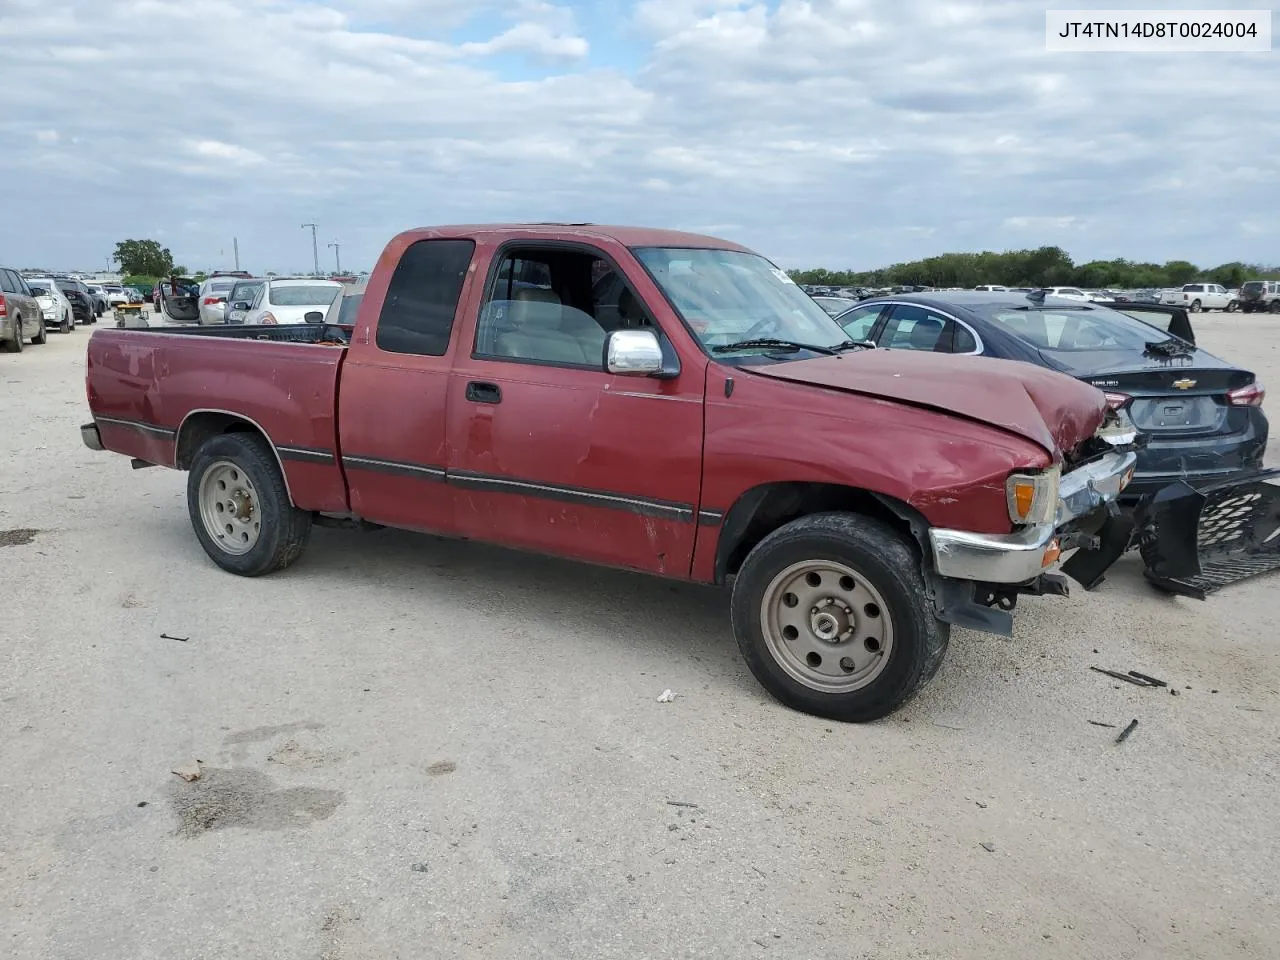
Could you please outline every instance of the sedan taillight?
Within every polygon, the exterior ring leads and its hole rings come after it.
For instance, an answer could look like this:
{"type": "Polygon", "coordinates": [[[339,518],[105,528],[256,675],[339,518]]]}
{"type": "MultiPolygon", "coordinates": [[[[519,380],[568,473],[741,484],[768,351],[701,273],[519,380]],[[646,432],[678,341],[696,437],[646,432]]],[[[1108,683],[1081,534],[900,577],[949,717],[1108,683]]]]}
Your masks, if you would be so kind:
{"type": "Polygon", "coordinates": [[[1112,410],[1117,410],[1121,408],[1130,401],[1131,397],[1126,394],[1106,391],[1104,395],[1108,407],[1112,410]]]}
{"type": "Polygon", "coordinates": [[[203,305],[213,305],[226,302],[224,297],[208,296],[203,299],[203,305]]]}
{"type": "Polygon", "coordinates": [[[271,325],[278,324],[278,321],[271,312],[263,313],[263,316],[258,320],[262,324],[267,324],[271,325]]]}
{"type": "Polygon", "coordinates": [[[1265,397],[1266,390],[1260,383],[1256,382],[1228,392],[1228,401],[1231,405],[1260,407],[1265,397]]]}
{"type": "Polygon", "coordinates": [[[8,313],[7,301],[3,294],[0,294],[0,317],[5,317],[8,313]]]}

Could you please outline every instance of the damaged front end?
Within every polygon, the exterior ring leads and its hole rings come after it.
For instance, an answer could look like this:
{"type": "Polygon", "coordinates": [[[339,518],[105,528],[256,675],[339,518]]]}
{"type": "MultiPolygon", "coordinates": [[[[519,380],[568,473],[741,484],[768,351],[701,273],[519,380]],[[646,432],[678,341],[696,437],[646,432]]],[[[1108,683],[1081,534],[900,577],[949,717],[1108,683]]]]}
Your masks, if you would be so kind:
{"type": "Polygon", "coordinates": [[[1199,599],[1224,586],[1280,568],[1280,469],[1271,468],[1239,473],[1225,479],[1193,482],[1182,480],[1166,486],[1141,503],[1135,511],[1138,544],[1148,581],[1163,591],[1199,599]]]}

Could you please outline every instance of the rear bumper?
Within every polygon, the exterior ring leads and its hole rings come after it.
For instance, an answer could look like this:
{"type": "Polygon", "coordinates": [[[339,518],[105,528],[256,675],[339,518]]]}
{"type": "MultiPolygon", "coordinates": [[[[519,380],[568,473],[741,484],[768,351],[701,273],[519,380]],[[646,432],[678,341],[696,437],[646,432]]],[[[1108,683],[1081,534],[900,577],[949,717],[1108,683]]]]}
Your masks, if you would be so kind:
{"type": "Polygon", "coordinates": [[[96,423],[91,423],[80,426],[81,439],[85,446],[92,450],[100,452],[105,451],[105,447],[103,443],[96,423]]]}
{"type": "Polygon", "coordinates": [[[1145,434],[1147,443],[1139,452],[1138,467],[1133,481],[1125,490],[1121,501],[1130,504],[1147,495],[1152,495],[1173,483],[1186,479],[1194,484],[1229,478],[1241,472],[1261,468],[1269,437],[1269,422],[1262,408],[1243,409],[1248,417],[1244,430],[1231,434],[1189,439],[1163,440],[1156,434],[1145,434]]]}
{"type": "Polygon", "coordinates": [[[1009,534],[984,534],[933,527],[929,532],[935,569],[939,575],[955,579],[1000,584],[1024,583],[1041,575],[1057,558],[1060,536],[1073,521],[1094,513],[1117,501],[1136,465],[1137,458],[1134,452],[1112,452],[1090,464],[1067,473],[1061,480],[1057,515],[1054,522],[1031,526],[1009,534]]]}

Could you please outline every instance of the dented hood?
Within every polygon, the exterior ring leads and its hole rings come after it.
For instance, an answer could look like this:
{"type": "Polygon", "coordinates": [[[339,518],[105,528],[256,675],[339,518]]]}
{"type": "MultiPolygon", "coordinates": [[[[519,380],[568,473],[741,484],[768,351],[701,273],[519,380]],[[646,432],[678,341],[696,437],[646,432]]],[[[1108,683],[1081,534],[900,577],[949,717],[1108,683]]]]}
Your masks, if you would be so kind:
{"type": "Polygon", "coordinates": [[[1037,443],[1050,453],[1070,451],[1095,432],[1104,419],[1106,404],[1101,391],[1072,377],[1019,361],[899,350],[868,349],[828,357],[744,368],[753,374],[881,398],[937,410],[1002,428],[1037,443]]]}

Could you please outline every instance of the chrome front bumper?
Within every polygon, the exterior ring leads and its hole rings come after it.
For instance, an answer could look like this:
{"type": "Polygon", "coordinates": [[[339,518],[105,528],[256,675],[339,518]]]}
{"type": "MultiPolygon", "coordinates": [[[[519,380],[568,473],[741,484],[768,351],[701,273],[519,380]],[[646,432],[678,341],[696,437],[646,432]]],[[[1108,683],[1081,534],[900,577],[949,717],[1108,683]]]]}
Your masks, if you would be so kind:
{"type": "Polygon", "coordinates": [[[1116,500],[1133,475],[1138,456],[1133,452],[1114,452],[1064,475],[1060,483],[1055,522],[1029,526],[1009,534],[984,534],[932,527],[929,532],[935,568],[939,575],[956,579],[1005,584],[1023,583],[1038,576],[1057,559],[1057,539],[1060,529],[1070,522],[1116,500]]]}

